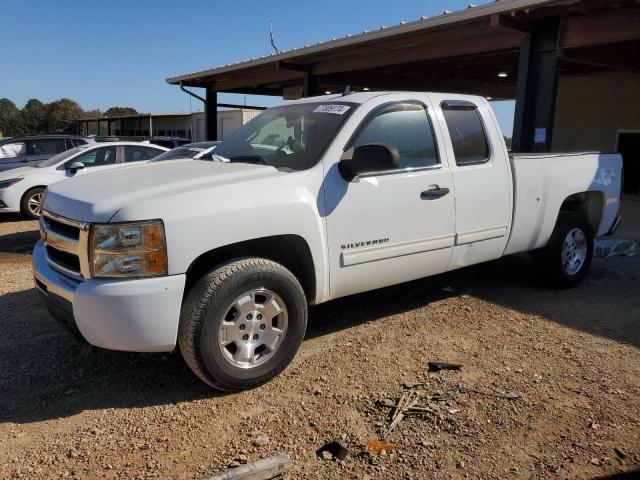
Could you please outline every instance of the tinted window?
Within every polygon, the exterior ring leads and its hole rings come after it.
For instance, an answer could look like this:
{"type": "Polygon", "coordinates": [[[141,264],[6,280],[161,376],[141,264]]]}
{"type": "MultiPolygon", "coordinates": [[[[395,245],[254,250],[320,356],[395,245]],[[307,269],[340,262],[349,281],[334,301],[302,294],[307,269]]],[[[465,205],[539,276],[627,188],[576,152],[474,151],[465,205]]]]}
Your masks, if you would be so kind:
{"type": "Polygon", "coordinates": [[[358,135],[352,147],[375,143],[382,143],[394,146],[400,154],[399,169],[427,167],[439,164],[437,153],[430,122],[424,106],[417,104],[398,104],[386,108],[367,123],[358,135]]]}
{"type": "Polygon", "coordinates": [[[66,143],[64,138],[60,139],[45,139],[31,140],[27,142],[28,146],[27,145],[29,155],[54,155],[63,152],[67,150],[66,143]]]}
{"type": "Polygon", "coordinates": [[[93,149],[70,160],[67,165],[77,162],[82,162],[87,167],[91,167],[109,165],[116,163],[116,155],[117,147],[113,146],[108,147],[104,147],[93,149]]]}
{"type": "Polygon", "coordinates": [[[80,139],[73,139],[72,141],[76,147],[77,146],[86,145],[88,142],[86,140],[80,139]]]}
{"type": "Polygon", "coordinates": [[[149,160],[164,152],[158,149],[148,147],[140,146],[124,146],[125,158],[125,162],[133,162],[140,161],[149,160]]]}
{"type": "Polygon", "coordinates": [[[153,139],[155,140],[150,140],[150,143],[158,145],[170,149],[175,147],[173,146],[175,146],[173,142],[168,140],[157,140],[153,139]]]}
{"type": "Polygon", "coordinates": [[[443,113],[446,121],[454,152],[456,165],[466,165],[482,163],[488,161],[488,145],[479,113],[475,107],[448,107],[443,106],[443,113]]]}
{"type": "Polygon", "coordinates": [[[24,142],[15,142],[13,143],[8,143],[0,146],[0,159],[11,158],[15,159],[16,157],[20,157],[26,155],[26,146],[24,142]]]}

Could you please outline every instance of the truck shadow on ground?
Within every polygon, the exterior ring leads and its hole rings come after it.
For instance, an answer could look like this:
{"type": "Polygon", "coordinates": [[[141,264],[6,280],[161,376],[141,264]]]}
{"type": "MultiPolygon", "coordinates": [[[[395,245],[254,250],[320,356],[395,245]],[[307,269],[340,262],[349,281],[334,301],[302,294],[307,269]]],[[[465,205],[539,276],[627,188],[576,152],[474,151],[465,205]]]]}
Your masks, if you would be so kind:
{"type": "MultiPolygon", "coordinates": [[[[141,354],[114,352],[93,348],[78,341],[47,314],[35,289],[2,295],[0,299],[0,348],[3,353],[0,372],[0,422],[28,423],[73,415],[85,409],[125,408],[176,403],[225,395],[211,390],[192,374],[177,351],[171,354],[141,354]]],[[[532,283],[527,255],[507,258],[486,264],[338,300],[311,308],[307,339],[318,337],[388,316],[421,308],[432,302],[463,294],[471,295],[519,311],[536,314],[569,327],[640,347],[640,326],[636,320],[640,305],[640,300],[627,285],[635,285],[640,263],[639,258],[625,259],[633,262],[628,268],[610,267],[609,262],[596,261],[591,275],[583,286],[563,292],[547,290],[532,283]]]]}

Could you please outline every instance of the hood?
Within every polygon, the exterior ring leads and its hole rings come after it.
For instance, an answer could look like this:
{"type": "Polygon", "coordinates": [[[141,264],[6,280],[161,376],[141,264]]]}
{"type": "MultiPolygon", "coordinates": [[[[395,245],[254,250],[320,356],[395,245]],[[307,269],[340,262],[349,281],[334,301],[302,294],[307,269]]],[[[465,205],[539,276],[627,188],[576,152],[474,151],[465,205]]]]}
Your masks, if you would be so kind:
{"type": "MultiPolygon", "coordinates": [[[[76,220],[90,222],[108,222],[120,208],[127,206],[160,200],[188,192],[211,189],[280,174],[275,168],[267,166],[241,163],[228,163],[196,160],[194,161],[174,161],[152,162],[145,164],[84,174],[52,185],[46,191],[43,208],[64,217],[76,220]]],[[[158,212],[157,217],[161,217],[162,212],[158,212]]]]}
{"type": "Polygon", "coordinates": [[[10,167],[4,168],[7,164],[0,164],[0,180],[5,180],[14,178],[18,177],[22,177],[31,173],[39,169],[32,167],[24,166],[24,162],[19,164],[10,164],[14,166],[10,167]]]}

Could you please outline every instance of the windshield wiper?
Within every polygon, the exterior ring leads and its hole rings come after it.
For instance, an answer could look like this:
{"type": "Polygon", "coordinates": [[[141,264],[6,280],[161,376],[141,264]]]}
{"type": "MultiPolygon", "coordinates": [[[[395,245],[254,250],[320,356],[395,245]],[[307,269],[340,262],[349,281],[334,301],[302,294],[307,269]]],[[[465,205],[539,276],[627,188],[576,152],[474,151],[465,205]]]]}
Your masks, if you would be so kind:
{"type": "Polygon", "coordinates": [[[242,155],[240,156],[235,156],[230,158],[229,161],[233,162],[237,162],[255,164],[259,164],[269,166],[271,166],[262,155],[242,155]]]}

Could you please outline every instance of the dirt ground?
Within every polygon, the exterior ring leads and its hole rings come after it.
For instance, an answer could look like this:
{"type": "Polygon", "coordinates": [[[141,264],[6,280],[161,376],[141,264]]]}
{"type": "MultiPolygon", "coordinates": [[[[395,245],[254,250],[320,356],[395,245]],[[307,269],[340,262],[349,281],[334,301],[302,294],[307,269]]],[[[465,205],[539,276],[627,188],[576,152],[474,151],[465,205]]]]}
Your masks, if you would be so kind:
{"type": "MultiPolygon", "coordinates": [[[[0,221],[0,478],[161,478],[198,479],[227,467],[286,451],[296,463],[286,478],[335,479],[504,478],[596,478],[640,475],[640,256],[596,259],[584,285],[569,291],[548,291],[531,281],[527,256],[511,257],[469,269],[311,307],[308,335],[294,363],[277,379],[254,391],[225,395],[207,390],[184,365],[179,354],[127,354],[94,349],[78,342],[48,316],[32,286],[29,249],[37,235],[35,223],[4,216],[0,221]],[[405,382],[424,382],[415,389],[435,412],[403,419],[386,438],[397,450],[384,455],[367,453],[365,446],[370,439],[382,437],[389,410],[377,406],[375,400],[400,397],[405,382]],[[325,443],[336,439],[350,451],[344,461],[318,460],[315,451],[325,443]],[[463,364],[462,371],[427,373],[426,362],[436,360],[463,364]],[[519,399],[503,398],[506,393],[515,393],[519,399]]],[[[640,240],[640,202],[630,199],[625,206],[627,221],[620,233],[640,240]]]]}

